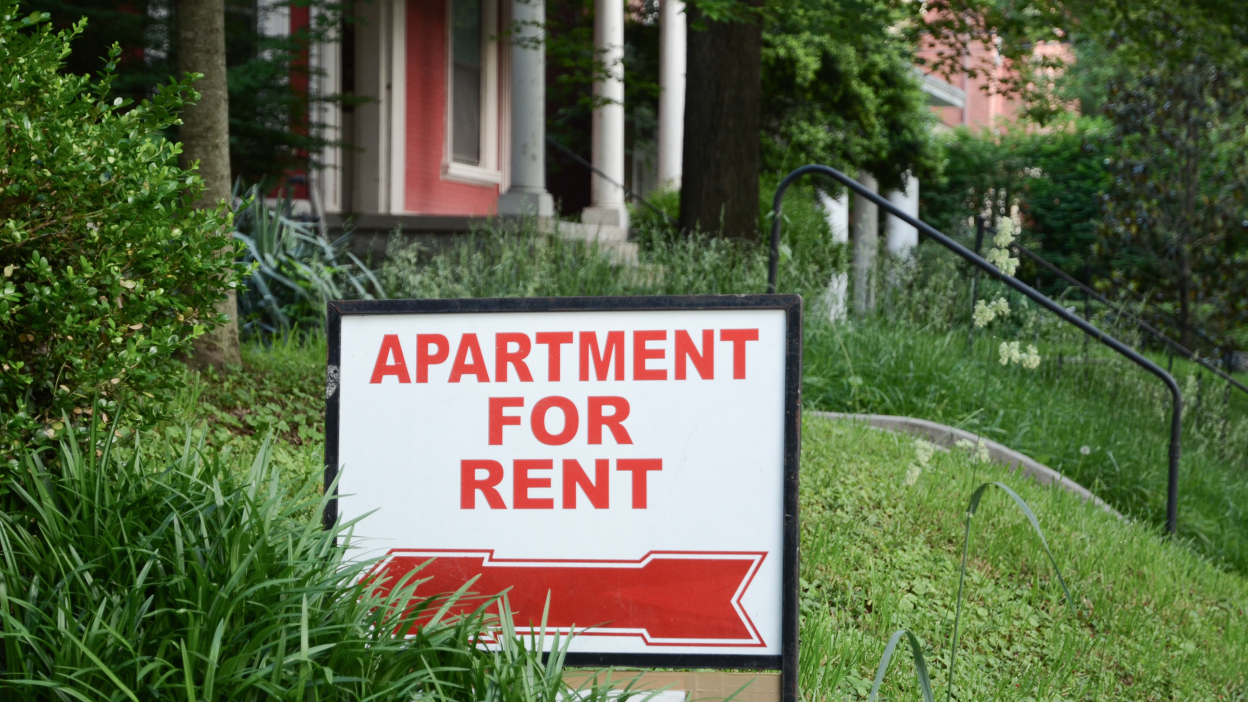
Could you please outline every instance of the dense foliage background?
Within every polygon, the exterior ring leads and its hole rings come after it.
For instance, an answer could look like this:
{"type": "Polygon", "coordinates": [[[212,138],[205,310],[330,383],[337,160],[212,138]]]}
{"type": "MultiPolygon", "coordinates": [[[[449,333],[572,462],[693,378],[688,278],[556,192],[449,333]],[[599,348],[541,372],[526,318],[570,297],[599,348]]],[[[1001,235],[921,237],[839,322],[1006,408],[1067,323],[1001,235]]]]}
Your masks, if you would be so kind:
{"type": "MultiPolygon", "coordinates": [[[[248,183],[278,184],[291,172],[306,171],[308,157],[332,140],[316,126],[311,107],[326,100],[354,104],[340,95],[320,95],[310,88],[317,74],[306,58],[310,44],[339,33],[346,3],[331,0],[306,0],[262,6],[252,0],[226,0],[226,55],[228,70],[231,171],[248,183]],[[307,17],[307,27],[290,34],[274,36],[264,34],[261,13],[281,10],[307,17]]],[[[124,50],[115,60],[114,93],[136,102],[147,97],[178,72],[175,0],[28,0],[22,4],[29,11],[47,12],[55,29],[66,29],[87,18],[75,42],[76,50],[66,59],[68,71],[80,75],[98,72],[109,47],[118,42],[124,50]]],[[[176,125],[172,125],[168,136],[176,139],[176,125]]]]}
{"type": "Polygon", "coordinates": [[[875,175],[882,189],[900,189],[907,172],[925,180],[937,175],[939,148],[931,130],[936,121],[927,108],[927,97],[920,89],[914,64],[916,36],[896,29],[915,25],[912,5],[878,0],[850,3],[833,0],[776,0],[769,4],[763,51],[763,161],[765,170],[783,173],[808,163],[824,163],[851,174],[863,169],[875,175]]]}
{"type": "MultiPolygon", "coordinates": [[[[1016,212],[1022,226],[1023,244],[1068,273],[1085,282],[1106,269],[1119,266],[1121,261],[1097,259],[1094,254],[1102,208],[1102,197],[1112,178],[1106,163],[1109,125],[1098,118],[1071,118],[1039,132],[1017,127],[994,134],[960,128],[942,140],[941,179],[923,183],[920,217],[941,231],[966,236],[974,230],[969,218],[983,215],[990,225],[1016,212]]],[[[1029,282],[1038,281],[1041,289],[1053,295],[1067,286],[1054,275],[1023,260],[1023,273],[1029,282]]]]}

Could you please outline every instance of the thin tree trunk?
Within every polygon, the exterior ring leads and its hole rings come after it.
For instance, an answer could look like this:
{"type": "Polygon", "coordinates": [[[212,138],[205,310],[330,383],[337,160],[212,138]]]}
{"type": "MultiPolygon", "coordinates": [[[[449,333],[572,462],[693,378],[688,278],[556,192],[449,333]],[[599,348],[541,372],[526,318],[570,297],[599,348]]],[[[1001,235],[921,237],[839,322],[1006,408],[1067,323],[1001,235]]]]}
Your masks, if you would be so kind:
{"type": "Polygon", "coordinates": [[[1179,257],[1178,288],[1180,299],[1180,309],[1179,318],[1181,343],[1189,349],[1196,350],[1191,304],[1194,295],[1191,257],[1193,232],[1198,231],[1196,217],[1197,200],[1199,189],[1199,156],[1198,152],[1199,132],[1189,109],[1187,113],[1187,130],[1186,159],[1184,177],[1185,195],[1183,205],[1183,224],[1178,236],[1178,253],[1179,257]]]}
{"type": "MultiPolygon", "coordinates": [[[[231,196],[224,0],[177,0],[176,9],[178,69],[180,73],[190,72],[204,74],[194,85],[201,97],[197,102],[184,107],[179,135],[182,145],[182,165],[187,168],[198,161],[199,174],[207,187],[195,206],[208,209],[231,196]]],[[[199,367],[240,363],[236,294],[231,289],[226,299],[219,303],[216,310],[229,316],[229,322],[212,330],[195,342],[192,365],[199,367]]]]}
{"type": "MultiPolygon", "coordinates": [[[[878,232],[879,223],[878,214],[878,206],[865,197],[855,193],[853,197],[852,219],[853,225],[852,261],[853,279],[852,283],[853,295],[853,307],[855,315],[861,317],[874,311],[876,283],[875,279],[877,254],[879,249],[878,232]]],[[[864,171],[859,173],[857,180],[872,192],[878,192],[878,184],[875,178],[864,171]]]]}
{"type": "MultiPolygon", "coordinates": [[[[694,6],[689,5],[689,23],[680,220],[682,227],[691,231],[696,229],[731,238],[754,239],[758,238],[759,155],[761,87],[761,24],[757,21],[728,23],[708,21],[694,6]]],[[[745,0],[748,5],[761,7],[761,0],[745,0]]]]}
{"type": "Polygon", "coordinates": [[[1194,329],[1191,306],[1192,288],[1192,275],[1190,261],[1185,247],[1181,247],[1177,286],[1179,297],[1179,308],[1178,321],[1180,329],[1180,341],[1187,349],[1196,349],[1194,329]]]}

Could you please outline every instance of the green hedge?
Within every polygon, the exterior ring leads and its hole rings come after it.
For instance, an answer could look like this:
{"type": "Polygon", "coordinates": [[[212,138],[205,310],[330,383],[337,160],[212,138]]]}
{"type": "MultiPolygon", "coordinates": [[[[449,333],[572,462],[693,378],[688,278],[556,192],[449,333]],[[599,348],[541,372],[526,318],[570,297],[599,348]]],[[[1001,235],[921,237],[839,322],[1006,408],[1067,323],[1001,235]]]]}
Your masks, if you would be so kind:
{"type": "Polygon", "coordinates": [[[14,466],[18,447],[56,440],[70,425],[80,424],[93,413],[112,424],[122,405],[129,416],[143,422],[159,416],[173,384],[182,376],[173,368],[191,340],[222,321],[212,307],[238,279],[231,257],[216,253],[230,246],[228,212],[223,204],[211,212],[191,207],[203,188],[196,173],[178,168],[179,145],[164,139],[163,132],[178,123],[177,112],[186,100],[197,98],[186,80],[165,86],[138,106],[108,95],[120,48],[114,46],[99,79],[64,74],[62,66],[83,23],[63,32],[53,32],[44,13],[21,17],[16,1],[0,1],[0,439],[0,460],[14,466]]]}

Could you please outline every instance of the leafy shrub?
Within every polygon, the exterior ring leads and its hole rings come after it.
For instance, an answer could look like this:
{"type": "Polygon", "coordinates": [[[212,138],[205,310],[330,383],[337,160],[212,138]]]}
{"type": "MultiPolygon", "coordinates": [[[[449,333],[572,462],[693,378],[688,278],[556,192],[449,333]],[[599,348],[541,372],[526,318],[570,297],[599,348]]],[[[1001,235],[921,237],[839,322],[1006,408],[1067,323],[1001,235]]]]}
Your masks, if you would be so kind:
{"type": "MultiPolygon", "coordinates": [[[[501,651],[487,651],[475,645],[488,620],[483,606],[467,617],[429,620],[428,603],[407,608],[416,581],[397,584],[389,596],[380,595],[365,576],[376,562],[350,559],[349,523],[323,530],[319,471],[289,477],[272,468],[267,441],[247,471],[225,456],[190,444],[123,451],[95,433],[94,425],[88,441],[63,443],[55,469],[48,469],[34,452],[27,452],[14,484],[22,512],[0,512],[0,537],[5,545],[0,567],[0,696],[7,700],[85,699],[100,700],[175,699],[250,701],[305,700],[409,700],[428,697],[446,702],[554,702],[568,692],[561,679],[562,654],[543,662],[539,642],[521,640],[505,627],[501,651]],[[428,623],[414,635],[405,636],[416,620],[428,623]]],[[[601,702],[606,691],[593,690],[578,696],[601,702]]]]}
{"type": "Polygon", "coordinates": [[[235,215],[236,231],[234,235],[244,246],[243,261],[250,270],[238,302],[243,331],[256,335],[268,335],[296,328],[323,327],[327,302],[338,299],[373,299],[375,293],[384,299],[385,295],[380,284],[366,265],[349,251],[350,231],[333,241],[319,237],[311,223],[292,218],[289,196],[272,208],[258,188],[253,187],[235,215]]]}
{"type": "MultiPolygon", "coordinates": [[[[826,284],[826,274],[844,268],[848,263],[848,248],[833,241],[824,211],[818,203],[814,186],[821,186],[825,191],[840,192],[840,184],[808,178],[796,183],[787,190],[783,205],[783,223],[780,249],[782,288],[793,289],[817,284],[807,278],[818,278],[821,286],[826,284]],[[786,277],[793,288],[783,285],[786,277]]],[[[662,249],[663,244],[672,244],[674,239],[690,238],[679,230],[680,190],[664,189],[648,195],[648,203],[660,212],[640,204],[631,206],[630,237],[637,242],[643,251],[656,251],[659,259],[667,255],[662,249]]],[[[765,259],[769,247],[773,198],[781,177],[776,174],[764,174],[760,182],[759,215],[760,246],[765,259]]],[[[743,250],[749,254],[756,254],[746,246],[743,250]]]]}
{"type": "Polygon", "coordinates": [[[610,251],[593,244],[539,231],[531,222],[518,228],[500,227],[481,229],[428,259],[422,247],[393,240],[380,276],[383,284],[394,296],[421,298],[503,297],[526,296],[581,296],[764,292],[766,284],[766,259],[759,247],[701,235],[657,238],[641,253],[639,266],[618,264],[610,251]]]}
{"type": "Polygon", "coordinates": [[[679,226],[680,190],[666,187],[652,192],[645,197],[650,207],[640,203],[630,203],[630,238],[637,242],[644,249],[648,249],[650,242],[657,238],[665,238],[679,226]]]}
{"type": "Polygon", "coordinates": [[[63,74],[60,68],[83,24],[54,33],[41,13],[18,19],[15,0],[0,0],[0,257],[0,459],[12,460],[14,447],[52,440],[64,429],[62,421],[95,413],[112,418],[123,399],[130,415],[146,420],[163,413],[162,401],[179,377],[176,358],[196,336],[222,320],[212,307],[235,281],[235,269],[215,252],[229,245],[227,211],[197,211],[190,205],[203,189],[198,176],[177,166],[179,146],[162,138],[162,131],[177,123],[177,111],[192,94],[188,81],[168,84],[138,106],[107,98],[120,49],[114,46],[100,80],[63,74]]]}
{"type": "Polygon", "coordinates": [[[627,295],[630,288],[626,267],[616,265],[607,252],[582,241],[568,240],[538,231],[536,224],[528,220],[515,228],[505,225],[477,230],[431,257],[423,246],[395,237],[391,239],[386,261],[379,273],[382,285],[394,297],[423,298],[598,295],[627,295]]]}
{"type": "MultiPolygon", "coordinates": [[[[990,225],[1008,216],[1017,205],[1023,243],[1068,273],[1085,279],[1101,217],[1101,195],[1110,182],[1106,165],[1105,123],[1097,119],[1083,118],[1059,123],[1042,132],[1015,130],[995,134],[960,128],[943,138],[944,162],[942,177],[924,182],[921,191],[921,218],[945,234],[968,237],[973,243],[972,216],[987,215],[990,225]]],[[[1037,278],[1042,290],[1051,296],[1066,288],[1066,284],[1024,258],[1021,269],[1028,282],[1037,278]]],[[[1123,258],[1112,263],[1111,269],[1136,265],[1123,258]]]]}
{"type": "MultiPolygon", "coordinates": [[[[637,265],[622,265],[611,251],[595,244],[540,230],[535,221],[522,222],[518,225],[499,223],[481,228],[431,256],[422,246],[393,238],[379,276],[383,288],[396,297],[427,298],[612,295],[754,294],[766,292],[769,239],[747,242],[679,231],[673,223],[679,206],[679,192],[662,190],[650,199],[667,217],[640,206],[633,208],[632,235],[639,248],[637,265]]],[[[809,302],[820,299],[833,271],[844,270],[848,257],[847,246],[833,242],[824,217],[815,200],[813,188],[802,186],[791,188],[784,205],[778,289],[803,294],[809,302]]],[[[770,232],[770,209],[774,188],[764,184],[759,216],[763,231],[770,232]]]]}

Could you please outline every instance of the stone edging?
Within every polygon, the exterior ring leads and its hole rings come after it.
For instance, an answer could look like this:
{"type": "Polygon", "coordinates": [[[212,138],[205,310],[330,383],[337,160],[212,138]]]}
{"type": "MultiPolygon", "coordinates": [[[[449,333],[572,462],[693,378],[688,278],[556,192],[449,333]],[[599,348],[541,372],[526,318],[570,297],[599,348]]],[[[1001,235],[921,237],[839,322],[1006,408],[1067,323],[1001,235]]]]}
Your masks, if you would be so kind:
{"type": "Polygon", "coordinates": [[[1108,513],[1123,520],[1122,515],[1086,488],[1078,484],[1049,467],[1021,453],[992,440],[967,431],[927,420],[907,417],[875,414],[856,414],[829,412],[807,411],[805,415],[832,419],[861,421],[872,427],[890,431],[906,433],[924,438],[943,448],[952,448],[957,440],[963,439],[975,443],[983,441],[993,461],[1003,464],[1010,470],[1020,469],[1023,476],[1031,478],[1041,485],[1059,484],[1062,489],[1096,505],[1108,513]]]}

